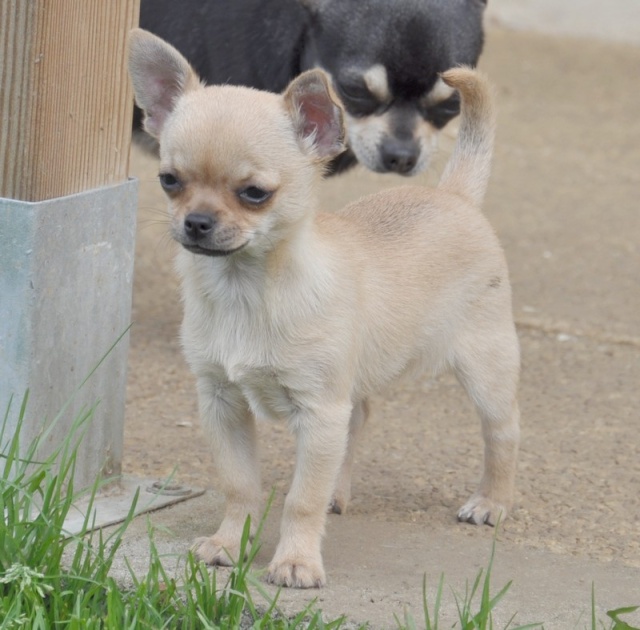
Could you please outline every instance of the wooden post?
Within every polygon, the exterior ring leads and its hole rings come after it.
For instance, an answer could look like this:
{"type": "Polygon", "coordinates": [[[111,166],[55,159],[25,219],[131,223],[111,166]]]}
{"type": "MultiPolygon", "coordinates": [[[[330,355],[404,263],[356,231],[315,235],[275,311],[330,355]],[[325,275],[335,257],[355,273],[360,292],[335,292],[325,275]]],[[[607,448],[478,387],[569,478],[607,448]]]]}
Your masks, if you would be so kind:
{"type": "Polygon", "coordinates": [[[32,201],[50,199],[126,180],[131,132],[132,93],[127,76],[127,34],[138,22],[139,0],[0,0],[0,197],[32,201]]]}
{"type": "Polygon", "coordinates": [[[13,399],[6,435],[11,435],[22,397],[29,389],[29,403],[21,437],[23,450],[69,400],[73,400],[42,451],[53,451],[77,415],[99,403],[77,460],[76,487],[90,485],[99,475],[116,476],[121,473],[128,336],[119,342],[77,395],[76,389],[130,325],[137,184],[127,179],[133,97],[126,69],[128,31],[138,23],[139,0],[0,0],[0,417],[13,399]]]}

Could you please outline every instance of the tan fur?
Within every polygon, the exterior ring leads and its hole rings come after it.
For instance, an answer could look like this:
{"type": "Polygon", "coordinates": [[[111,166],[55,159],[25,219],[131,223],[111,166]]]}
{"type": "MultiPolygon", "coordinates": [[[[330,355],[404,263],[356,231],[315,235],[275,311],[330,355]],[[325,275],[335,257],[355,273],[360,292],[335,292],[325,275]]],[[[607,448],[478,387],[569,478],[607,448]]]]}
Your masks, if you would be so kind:
{"type": "MultiPolygon", "coordinates": [[[[355,442],[368,414],[367,397],[409,369],[454,370],[481,417],[485,448],[485,469],[479,488],[458,513],[460,520],[493,524],[510,509],[519,436],[516,395],[520,352],[513,322],[507,266],[496,236],[478,208],[488,177],[494,123],[486,80],[470,69],[455,69],[443,75],[448,84],[462,91],[462,133],[443,182],[436,190],[417,187],[394,189],[364,198],[335,213],[318,212],[315,193],[324,163],[342,149],[342,123],[322,72],[310,71],[294,81],[283,97],[238,87],[200,87],[194,74],[180,84],[187,86],[161,115],[166,121],[158,133],[161,149],[161,172],[174,174],[181,186],[169,192],[174,239],[189,245],[186,224],[193,212],[211,219],[212,229],[199,243],[205,256],[182,249],[178,256],[185,310],[182,334],[185,355],[196,376],[202,423],[209,436],[226,501],[225,517],[215,535],[195,541],[196,556],[211,564],[227,564],[237,555],[246,514],[256,522],[262,507],[254,416],[284,418],[297,436],[297,461],[292,485],[285,502],[280,541],[268,570],[270,582],[297,587],[321,586],[325,581],[321,545],[327,511],[344,512],[348,506],[355,442]],[[249,205],[242,195],[248,185],[270,192],[266,201],[249,205]]],[[[131,67],[134,77],[150,64],[145,51],[158,49],[144,42],[153,36],[137,29],[132,35],[131,67]]],[[[145,95],[163,76],[134,81],[137,101],[144,106],[145,95]]],[[[158,54],[171,58],[178,53],[167,46],[158,54]]],[[[180,61],[165,61],[163,67],[184,67],[180,61]]]]}

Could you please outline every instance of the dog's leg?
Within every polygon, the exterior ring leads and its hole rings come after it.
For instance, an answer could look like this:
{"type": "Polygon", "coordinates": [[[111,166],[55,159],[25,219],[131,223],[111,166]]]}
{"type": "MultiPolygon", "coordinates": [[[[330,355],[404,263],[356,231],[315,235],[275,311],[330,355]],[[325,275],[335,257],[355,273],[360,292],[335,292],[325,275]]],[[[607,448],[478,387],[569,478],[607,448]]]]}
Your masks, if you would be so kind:
{"type": "Polygon", "coordinates": [[[355,405],[352,411],[349,426],[349,434],[346,455],[341,467],[332,500],[329,506],[329,513],[341,514],[345,514],[351,495],[351,476],[356,444],[359,435],[369,415],[369,408],[367,400],[363,400],[355,405]]]}
{"type": "Polygon", "coordinates": [[[343,404],[325,405],[320,414],[305,413],[303,417],[293,418],[297,436],[297,451],[296,466],[292,485],[285,502],[281,526],[281,537],[267,575],[268,581],[275,584],[300,588],[318,587],[326,583],[321,553],[321,542],[324,531],[327,509],[340,467],[345,457],[348,434],[348,425],[351,412],[351,402],[343,404]]]}
{"type": "Polygon", "coordinates": [[[472,400],[481,418],[485,449],[484,458],[484,471],[478,489],[458,512],[458,520],[477,524],[485,523],[492,526],[505,518],[512,505],[519,439],[519,411],[516,396],[519,372],[519,350],[515,330],[492,335],[485,329],[467,338],[457,356],[456,374],[472,400]]]}
{"type": "Polygon", "coordinates": [[[205,431],[209,436],[221,487],[226,499],[225,515],[219,529],[213,536],[195,539],[193,550],[197,558],[209,564],[230,565],[238,559],[242,533],[247,515],[251,516],[253,530],[259,515],[260,501],[260,476],[258,462],[255,420],[239,390],[228,383],[222,383],[206,378],[199,378],[197,383],[201,420],[205,431]]]}

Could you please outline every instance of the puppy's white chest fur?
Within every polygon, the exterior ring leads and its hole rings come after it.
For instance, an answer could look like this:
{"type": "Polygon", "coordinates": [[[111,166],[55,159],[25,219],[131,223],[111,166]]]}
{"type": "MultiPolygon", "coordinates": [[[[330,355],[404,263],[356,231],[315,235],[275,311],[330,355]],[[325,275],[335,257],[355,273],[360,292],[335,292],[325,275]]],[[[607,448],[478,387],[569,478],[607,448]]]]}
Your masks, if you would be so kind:
{"type": "Polygon", "coordinates": [[[185,313],[182,329],[182,339],[191,368],[197,374],[214,376],[216,380],[237,388],[256,415],[274,418],[291,418],[298,412],[316,406],[321,400],[327,374],[338,362],[330,351],[309,361],[321,335],[314,320],[321,308],[313,291],[303,293],[301,301],[284,300],[278,287],[266,292],[261,280],[250,269],[236,275],[215,273],[205,259],[181,252],[178,258],[178,269],[183,278],[185,313]]]}
{"type": "Polygon", "coordinates": [[[276,352],[277,345],[265,343],[265,325],[257,318],[250,318],[237,313],[231,322],[228,314],[204,304],[191,310],[187,307],[183,329],[183,341],[192,368],[196,374],[214,373],[217,381],[238,388],[254,413],[260,417],[279,418],[290,417],[307,403],[305,393],[295,381],[291,369],[281,365],[276,352]],[[214,315],[206,316],[206,310],[214,315]]]}
{"type": "Polygon", "coordinates": [[[255,367],[235,365],[228,372],[229,380],[240,388],[254,414],[261,417],[276,418],[291,418],[304,407],[307,402],[308,395],[301,391],[296,391],[287,385],[287,375],[275,369],[267,367],[255,367]]]}

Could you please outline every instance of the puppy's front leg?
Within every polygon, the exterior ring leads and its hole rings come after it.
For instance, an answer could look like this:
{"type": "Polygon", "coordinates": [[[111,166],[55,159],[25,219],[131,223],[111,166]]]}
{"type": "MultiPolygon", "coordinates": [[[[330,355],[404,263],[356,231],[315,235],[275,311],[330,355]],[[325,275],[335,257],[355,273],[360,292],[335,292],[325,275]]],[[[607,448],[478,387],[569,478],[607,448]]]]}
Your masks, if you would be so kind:
{"type": "Polygon", "coordinates": [[[238,559],[242,533],[247,515],[251,515],[252,527],[256,524],[260,506],[260,477],[258,463],[255,419],[239,389],[227,382],[210,378],[199,378],[197,385],[201,419],[205,431],[209,437],[219,478],[226,501],[225,516],[218,530],[213,536],[195,539],[193,550],[197,558],[209,564],[230,565],[238,559]]]}
{"type": "Polygon", "coordinates": [[[326,583],[321,553],[321,544],[326,518],[327,507],[333,491],[340,466],[344,460],[347,442],[351,403],[347,402],[343,404],[325,405],[319,413],[302,412],[293,420],[297,435],[297,458],[293,482],[285,503],[281,526],[281,537],[267,575],[268,581],[280,585],[300,588],[319,587],[326,583]]]}

